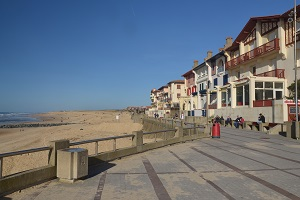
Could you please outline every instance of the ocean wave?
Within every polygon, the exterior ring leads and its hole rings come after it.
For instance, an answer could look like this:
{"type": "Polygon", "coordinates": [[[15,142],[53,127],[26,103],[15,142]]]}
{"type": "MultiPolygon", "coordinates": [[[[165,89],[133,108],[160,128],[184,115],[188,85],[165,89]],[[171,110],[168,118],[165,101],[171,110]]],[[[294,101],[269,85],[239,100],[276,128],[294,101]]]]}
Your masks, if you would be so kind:
{"type": "Polygon", "coordinates": [[[1,125],[8,124],[12,124],[25,122],[29,122],[38,121],[37,119],[30,116],[30,113],[26,113],[22,112],[23,113],[9,112],[0,112],[0,123],[1,125]]]}

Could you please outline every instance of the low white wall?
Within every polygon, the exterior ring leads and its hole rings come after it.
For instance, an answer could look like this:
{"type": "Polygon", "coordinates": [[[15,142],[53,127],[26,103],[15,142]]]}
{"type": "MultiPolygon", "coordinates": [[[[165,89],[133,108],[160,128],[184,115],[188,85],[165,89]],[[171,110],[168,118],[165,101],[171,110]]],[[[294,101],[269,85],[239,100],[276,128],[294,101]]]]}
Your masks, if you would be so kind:
{"type": "Polygon", "coordinates": [[[257,121],[259,114],[260,113],[261,113],[265,116],[266,122],[275,123],[282,123],[284,122],[283,101],[281,100],[276,100],[272,101],[274,102],[273,106],[269,107],[256,107],[250,108],[247,106],[243,106],[234,108],[225,108],[215,109],[214,112],[214,116],[219,115],[219,116],[223,116],[225,120],[229,115],[232,119],[236,119],[237,115],[242,116],[245,120],[246,121],[257,121]]]}

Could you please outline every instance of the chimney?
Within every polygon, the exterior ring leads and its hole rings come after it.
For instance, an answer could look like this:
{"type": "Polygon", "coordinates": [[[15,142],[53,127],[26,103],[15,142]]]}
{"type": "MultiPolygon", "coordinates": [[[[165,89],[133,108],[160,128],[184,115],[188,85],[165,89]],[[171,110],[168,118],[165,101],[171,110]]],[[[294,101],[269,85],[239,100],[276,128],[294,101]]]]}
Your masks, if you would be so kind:
{"type": "Polygon", "coordinates": [[[194,60],[194,63],[193,68],[197,67],[198,65],[198,60],[194,60]]]}
{"type": "Polygon", "coordinates": [[[207,57],[203,60],[205,61],[211,58],[212,56],[212,54],[213,52],[209,50],[208,52],[207,50],[207,57]]]}
{"type": "Polygon", "coordinates": [[[232,45],[233,41],[232,42],[232,37],[227,37],[226,40],[226,44],[224,45],[224,49],[225,49],[232,45]]]}

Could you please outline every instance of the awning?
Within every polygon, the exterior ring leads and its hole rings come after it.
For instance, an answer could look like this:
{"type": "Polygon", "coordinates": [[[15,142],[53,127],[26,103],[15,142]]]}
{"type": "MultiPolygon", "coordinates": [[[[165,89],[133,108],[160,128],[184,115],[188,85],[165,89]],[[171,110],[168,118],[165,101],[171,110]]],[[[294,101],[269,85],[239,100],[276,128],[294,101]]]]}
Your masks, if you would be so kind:
{"type": "Polygon", "coordinates": [[[241,85],[249,82],[250,79],[246,78],[233,82],[234,85],[241,85]]]}

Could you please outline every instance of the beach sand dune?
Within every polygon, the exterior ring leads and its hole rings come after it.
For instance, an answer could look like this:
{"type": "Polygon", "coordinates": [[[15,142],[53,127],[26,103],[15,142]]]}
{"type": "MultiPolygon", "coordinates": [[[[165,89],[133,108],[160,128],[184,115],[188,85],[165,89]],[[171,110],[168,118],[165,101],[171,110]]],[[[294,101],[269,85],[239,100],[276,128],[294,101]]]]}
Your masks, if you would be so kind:
{"type": "MultiPolygon", "coordinates": [[[[45,127],[7,128],[0,129],[0,153],[3,153],[47,146],[49,146],[49,142],[54,140],[67,139],[71,142],[122,135],[131,133],[142,129],[142,125],[131,120],[131,116],[129,112],[113,111],[68,111],[64,112],[52,112],[39,114],[35,117],[41,118],[40,124],[63,123],[71,123],[67,125],[45,127]],[[115,120],[117,115],[119,115],[119,120],[115,120]]],[[[47,158],[48,152],[39,152],[31,154],[4,158],[3,173],[4,176],[10,174],[40,166],[47,165],[47,158]]],[[[99,143],[99,152],[107,151],[112,149],[112,142],[107,141],[99,143]]],[[[131,145],[131,139],[126,138],[117,142],[117,148],[120,148],[131,145]]],[[[86,148],[90,151],[94,151],[94,144],[80,146],[86,148]]]]}

